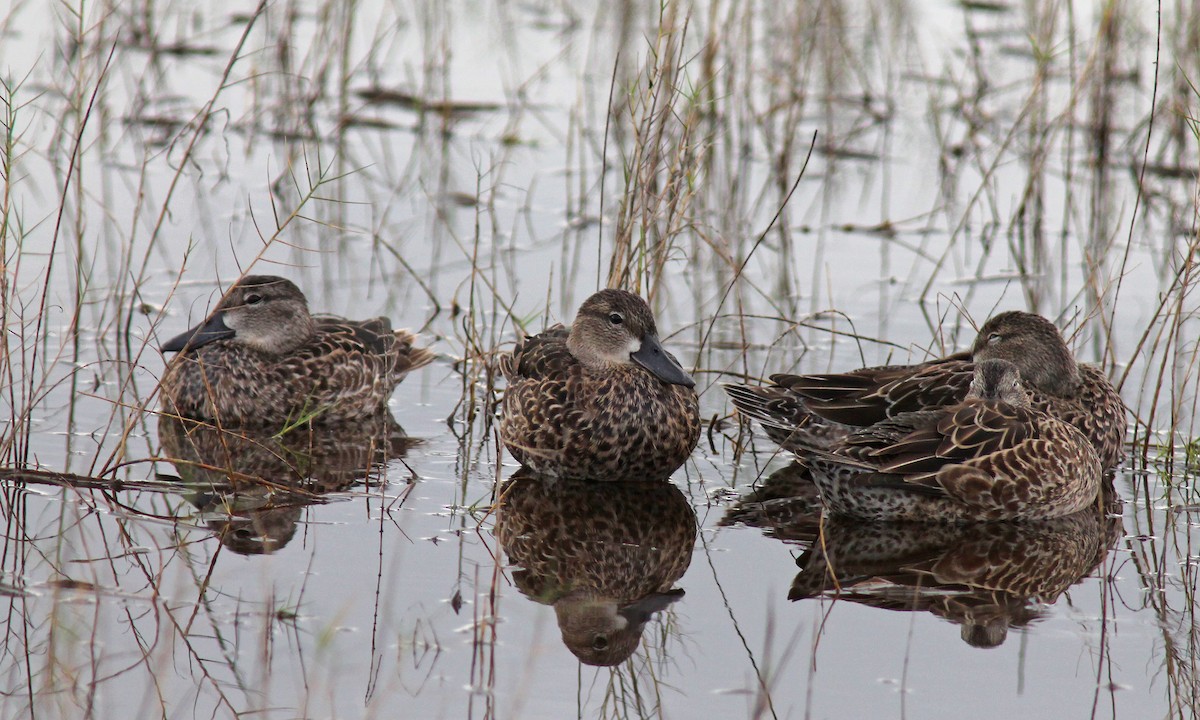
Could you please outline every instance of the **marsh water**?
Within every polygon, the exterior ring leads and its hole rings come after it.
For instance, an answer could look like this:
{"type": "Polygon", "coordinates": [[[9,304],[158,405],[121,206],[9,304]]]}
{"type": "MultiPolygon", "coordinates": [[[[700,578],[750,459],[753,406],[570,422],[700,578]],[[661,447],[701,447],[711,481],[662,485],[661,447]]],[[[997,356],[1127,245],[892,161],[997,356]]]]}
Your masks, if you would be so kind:
{"type": "Polygon", "coordinates": [[[3,405],[0,429],[4,516],[0,717],[482,718],[1193,717],[1199,700],[1195,462],[1197,167],[1200,13],[1190,4],[806,2],[412,2],[12,3],[0,11],[3,94],[3,405]],[[970,344],[973,321],[1016,307],[1056,319],[1080,358],[1109,368],[1137,422],[1106,507],[1063,523],[967,528],[813,527],[814,497],[759,429],[738,423],[719,383],[924,358],[970,344]],[[699,447],[668,485],[585,487],[510,479],[518,468],[496,443],[494,357],[523,332],[566,321],[588,293],[618,283],[650,297],[667,345],[696,375],[706,427],[699,447]],[[245,438],[189,434],[156,415],[161,342],[197,322],[241,272],[282,274],[299,284],[315,310],[359,318],[383,315],[418,332],[440,357],[402,382],[389,404],[395,421],[333,431],[297,426],[245,438]],[[1016,581],[963,580],[981,562],[1016,581]],[[597,646],[596,623],[621,626],[597,646]]]}

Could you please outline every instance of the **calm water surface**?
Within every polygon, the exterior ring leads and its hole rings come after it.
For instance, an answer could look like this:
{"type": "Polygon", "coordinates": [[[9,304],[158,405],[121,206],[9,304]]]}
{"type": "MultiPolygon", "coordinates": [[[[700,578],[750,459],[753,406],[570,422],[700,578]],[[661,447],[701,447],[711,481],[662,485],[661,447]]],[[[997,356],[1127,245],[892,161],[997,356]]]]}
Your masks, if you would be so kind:
{"type": "Polygon", "coordinates": [[[668,4],[663,13],[615,3],[406,3],[254,3],[85,5],[15,4],[0,27],[13,141],[4,254],[6,332],[4,465],[104,477],[99,486],[5,482],[0,717],[533,718],[594,717],[1192,717],[1197,702],[1195,493],[1182,456],[1152,450],[1113,478],[1120,503],[1080,524],[1008,532],[828,533],[824,551],[859,585],[836,601],[816,582],[823,559],[795,499],[729,517],[739,500],[789,464],[764,437],[736,424],[718,382],[913,358],[970,343],[970,324],[999,308],[1034,308],[1070,328],[1079,357],[1112,366],[1144,437],[1193,436],[1195,303],[1174,281],[1195,240],[1196,97],[1171,73],[1197,75],[1193,7],[1166,7],[1158,90],[1154,89],[1156,10],[1136,4],[1096,17],[1092,9],[851,3],[785,9],[759,3],[668,4]],[[692,459],[652,501],[617,491],[496,503],[516,465],[497,449],[486,360],[526,328],[564,320],[606,277],[622,216],[637,238],[670,238],[664,272],[641,275],[671,349],[696,371],[708,430],[692,459]],[[226,441],[185,443],[209,469],[160,459],[181,454],[149,409],[163,362],[156,345],[201,318],[225,286],[246,269],[295,279],[316,309],[419,329],[440,359],[401,384],[390,404],[399,428],[289,434],[230,450],[226,441]],[[665,189],[669,171],[637,178],[639,129],[667,100],[647,101],[655,52],[680,59],[679,97],[660,125],[662,165],[700,161],[688,182],[665,189]],[[220,493],[230,452],[240,472],[278,473],[278,455],[311,463],[312,484],[220,493]],[[968,584],[952,571],[978,557],[1034,578],[1026,595],[968,584]],[[638,215],[621,198],[660,195],[678,204],[638,215]],[[531,528],[528,546],[503,548],[502,523],[531,528]],[[601,649],[579,641],[607,622],[623,626],[601,649]],[[810,151],[817,144],[785,211],[770,225],[810,151]],[[1160,303],[1177,308],[1176,321],[1156,319],[1160,303]]]}

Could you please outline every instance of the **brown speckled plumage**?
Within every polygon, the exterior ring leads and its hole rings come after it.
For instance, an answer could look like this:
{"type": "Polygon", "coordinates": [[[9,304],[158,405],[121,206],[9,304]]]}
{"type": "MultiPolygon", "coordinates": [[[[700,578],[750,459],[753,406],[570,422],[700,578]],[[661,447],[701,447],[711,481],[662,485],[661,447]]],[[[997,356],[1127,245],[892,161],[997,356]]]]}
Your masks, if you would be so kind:
{"type": "Polygon", "coordinates": [[[507,381],[502,404],[501,437],[512,455],[527,468],[551,476],[601,480],[615,477],[666,478],[687,459],[700,437],[700,420],[694,383],[672,356],[661,348],[650,308],[635,294],[617,290],[603,290],[584,302],[571,329],[558,325],[519,342],[513,352],[500,358],[500,368],[507,381]]]}
{"type": "Polygon", "coordinates": [[[904,413],[857,431],[828,450],[815,450],[808,456],[824,507],[832,513],[866,519],[952,522],[1046,518],[1071,514],[1095,502],[1102,473],[1094,448],[1076,428],[1033,407],[1023,387],[1017,367],[1003,359],[976,362],[970,391],[963,402],[946,408],[904,413]]]}
{"type": "Polygon", "coordinates": [[[520,591],[538,603],[553,605],[564,643],[583,662],[594,665],[615,665],[632,655],[651,616],[682,596],[683,591],[672,587],[690,565],[697,529],[696,515],[682,492],[671,483],[627,481],[598,483],[578,480],[543,478],[522,470],[500,488],[495,514],[495,533],[510,562],[520,567],[511,574],[520,591]]]}
{"type": "Polygon", "coordinates": [[[232,287],[205,323],[163,344],[163,351],[180,353],[168,366],[161,381],[162,405],[164,412],[231,426],[276,426],[308,415],[316,423],[338,423],[375,415],[384,408],[395,387],[409,371],[429,363],[434,355],[426,349],[414,347],[415,335],[405,330],[393,330],[385,317],[356,321],[330,316],[310,316],[304,294],[289,280],[271,276],[248,276],[232,287]]]}
{"type": "Polygon", "coordinates": [[[947,406],[962,401],[969,388],[976,360],[1001,359],[1016,363],[1034,407],[1074,425],[1092,442],[1105,470],[1118,466],[1123,458],[1127,421],[1126,410],[1120,396],[1099,367],[1076,363],[1057,328],[1042,316],[1014,310],[996,315],[981,327],[971,351],[916,365],[867,368],[839,374],[811,375],[774,375],[770,387],[728,386],[728,392],[739,411],[762,422],[771,438],[789,450],[799,445],[828,447],[855,429],[907,412],[947,406]]]}
{"type": "Polygon", "coordinates": [[[960,625],[962,640],[976,647],[995,647],[1003,642],[1010,627],[1021,627],[1040,616],[1042,604],[1053,603],[1065,590],[1093,572],[1123,535],[1119,503],[1112,503],[1101,512],[1094,506],[1064,517],[1017,523],[986,523],[933,526],[904,523],[863,523],[849,519],[827,518],[819,538],[815,534],[807,540],[809,548],[796,559],[800,568],[788,596],[793,600],[824,596],[891,610],[930,612],[960,625]]]}

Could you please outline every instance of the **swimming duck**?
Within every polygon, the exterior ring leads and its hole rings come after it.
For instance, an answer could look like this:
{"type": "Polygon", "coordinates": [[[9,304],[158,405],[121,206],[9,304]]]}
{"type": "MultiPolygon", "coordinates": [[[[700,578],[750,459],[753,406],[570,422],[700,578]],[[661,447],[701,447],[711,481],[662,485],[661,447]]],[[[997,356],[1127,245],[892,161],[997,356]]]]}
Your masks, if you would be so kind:
{"type": "Polygon", "coordinates": [[[583,479],[603,479],[615,476],[637,476],[649,479],[665,479],[686,460],[697,443],[701,429],[695,383],[675,358],[662,347],[650,308],[641,297],[623,290],[608,289],[597,292],[583,303],[570,330],[560,324],[519,342],[512,352],[501,357],[499,364],[506,381],[499,434],[512,455],[525,466],[543,475],[583,479]]]}
{"type": "Polygon", "coordinates": [[[974,364],[971,386],[963,402],[943,408],[902,413],[852,433],[828,450],[815,449],[807,455],[826,512],[869,520],[898,520],[954,522],[1048,518],[1070,514],[1095,503],[1103,471],[1093,445],[1073,426],[1034,407],[1016,366],[1005,360],[987,359],[974,364]]]}
{"type": "Polygon", "coordinates": [[[296,285],[281,277],[251,275],[235,283],[205,322],[164,343],[162,351],[180,353],[168,366],[161,382],[163,410],[169,414],[232,426],[276,425],[306,417],[319,424],[356,420],[385,411],[388,397],[409,371],[428,364],[435,357],[430,350],[414,347],[415,335],[406,330],[393,330],[385,317],[356,322],[334,316],[310,315],[306,298],[296,285]]]}
{"type": "Polygon", "coordinates": [[[1021,311],[1008,311],[992,317],[981,327],[971,350],[917,365],[896,365],[862,369],[840,374],[773,375],[769,387],[731,385],[726,388],[735,406],[744,414],[761,421],[772,439],[789,449],[792,443],[830,447],[858,427],[865,427],[904,412],[947,406],[962,401],[971,385],[975,362],[990,359],[1004,359],[1017,365],[1033,406],[1076,427],[1091,441],[1106,471],[1115,468],[1123,460],[1127,420],[1124,403],[1100,367],[1076,362],[1056,326],[1044,317],[1021,311]]]}

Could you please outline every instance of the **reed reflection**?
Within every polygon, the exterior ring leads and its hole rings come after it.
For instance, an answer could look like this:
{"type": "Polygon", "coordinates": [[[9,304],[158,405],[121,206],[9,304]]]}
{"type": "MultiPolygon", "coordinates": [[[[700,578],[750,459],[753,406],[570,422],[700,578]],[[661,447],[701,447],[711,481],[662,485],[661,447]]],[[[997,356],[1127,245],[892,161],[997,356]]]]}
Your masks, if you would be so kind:
{"type": "Polygon", "coordinates": [[[690,565],[697,529],[696,515],[683,492],[668,482],[626,481],[594,482],[543,478],[522,469],[501,487],[497,504],[495,534],[515,569],[511,575],[520,592],[536,602],[553,606],[564,644],[585,664],[612,667],[633,655],[650,618],[682,597],[685,591],[673,586],[690,565]]]}

